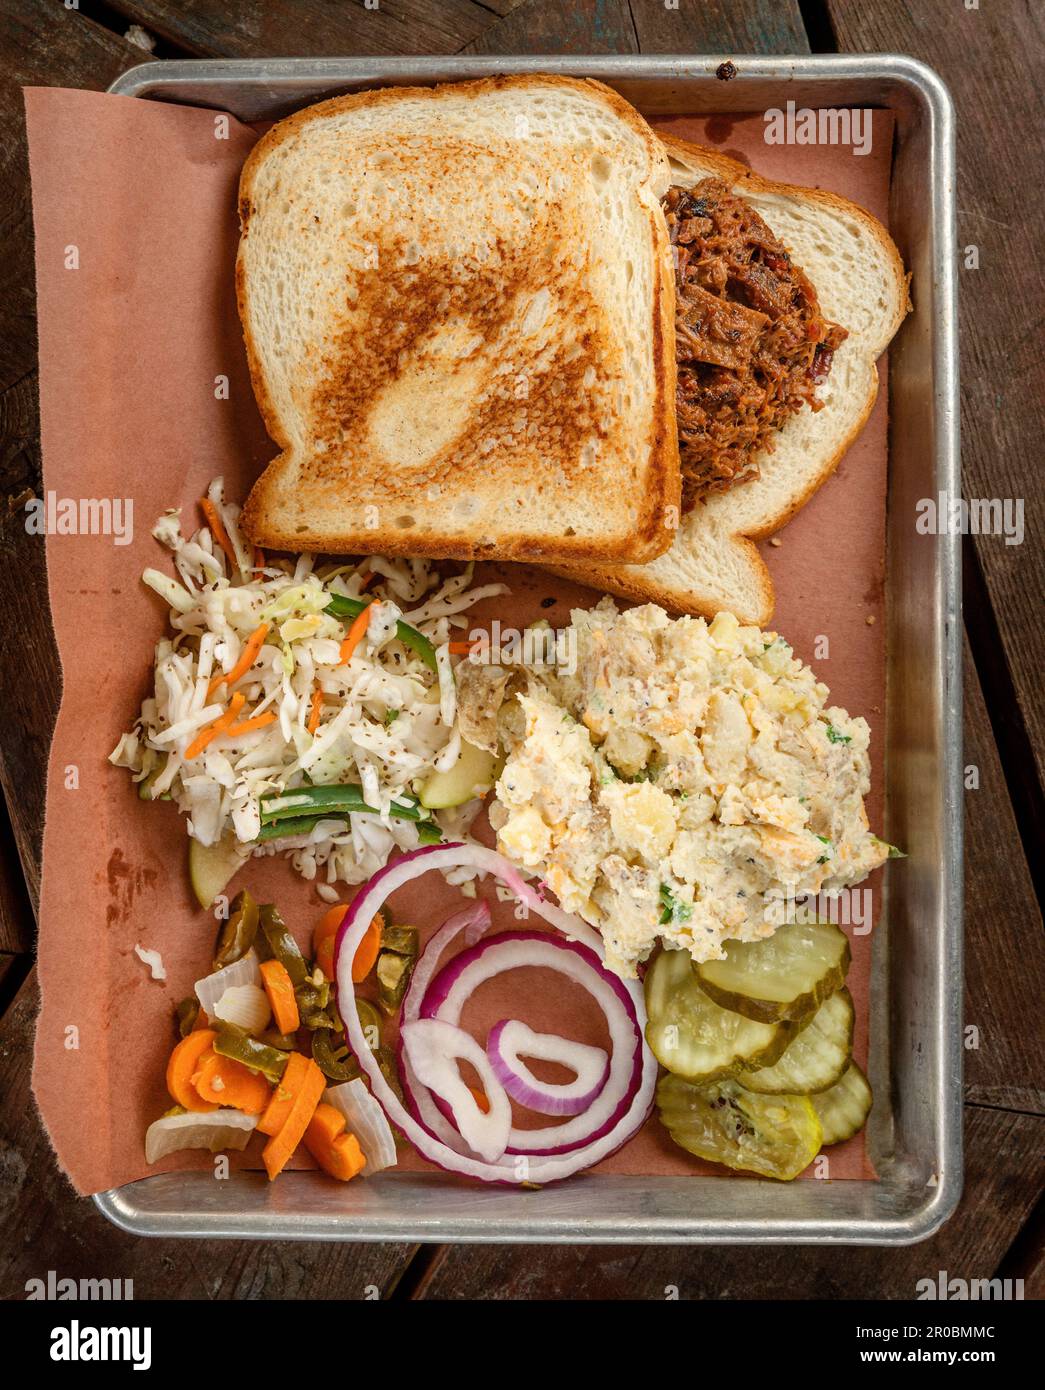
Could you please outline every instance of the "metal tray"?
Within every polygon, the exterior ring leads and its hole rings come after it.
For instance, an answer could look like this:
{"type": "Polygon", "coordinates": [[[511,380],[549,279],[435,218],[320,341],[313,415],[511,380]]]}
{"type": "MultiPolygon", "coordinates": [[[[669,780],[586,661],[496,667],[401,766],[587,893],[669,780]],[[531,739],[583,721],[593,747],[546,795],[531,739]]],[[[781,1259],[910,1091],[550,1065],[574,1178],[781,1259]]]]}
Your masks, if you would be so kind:
{"type": "Polygon", "coordinates": [[[955,271],[953,110],[946,88],[929,68],[903,56],[866,55],[788,58],[737,57],[732,80],[716,78],[720,57],[506,57],[310,59],[146,63],[120,76],[110,90],[117,94],[227,110],[245,121],[274,119],[329,95],[376,86],[459,80],[501,73],[554,72],[601,79],[649,115],[752,111],[779,105],[891,107],[897,118],[890,227],[916,284],[915,307],[891,349],[888,592],[887,836],[910,851],[904,873],[893,877],[873,943],[870,1070],[876,1098],[867,1141],[880,1181],[775,1183],[740,1177],[644,1178],[586,1175],[536,1193],[463,1184],[437,1175],[386,1174],[342,1188],[308,1172],[287,1174],[274,1186],[252,1173],[217,1182],[201,1172],[171,1172],[97,1195],[98,1207],[121,1228],[140,1235],[374,1241],[902,1244],[928,1237],[952,1214],[961,1191],[961,783],[960,553],[957,536],[915,537],[916,499],[959,492],[955,271]]]}

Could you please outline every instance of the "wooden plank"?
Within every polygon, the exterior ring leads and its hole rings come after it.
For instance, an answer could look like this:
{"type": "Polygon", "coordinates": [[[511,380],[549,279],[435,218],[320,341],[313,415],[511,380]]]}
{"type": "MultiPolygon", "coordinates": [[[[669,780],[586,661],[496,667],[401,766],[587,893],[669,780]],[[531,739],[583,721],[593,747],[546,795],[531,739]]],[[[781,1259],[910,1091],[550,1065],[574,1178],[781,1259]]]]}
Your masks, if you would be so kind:
{"type": "Polygon", "coordinates": [[[24,498],[41,492],[36,377],[35,371],[0,395],[0,498],[0,565],[7,576],[17,576],[17,582],[8,583],[0,609],[0,703],[5,715],[0,747],[0,778],[29,895],[34,905],[38,900],[47,759],[51,735],[57,714],[61,676],[50,620],[43,538],[25,533],[24,498]]]}
{"type": "Polygon", "coordinates": [[[668,9],[662,0],[631,0],[631,8],[641,53],[738,54],[808,53],[809,43],[797,0],[745,0],[742,4],[729,0],[703,0],[698,5],[689,0],[679,0],[678,8],[668,9]]]}
{"type": "Polygon", "coordinates": [[[977,1032],[968,1036],[965,1057],[966,1099],[990,1105],[1045,1114],[1045,1084],[1041,1060],[1045,1053],[1045,1023],[1040,1002],[1045,995],[1045,944],[1042,922],[976,672],[966,646],[965,677],[965,765],[979,786],[965,791],[965,897],[966,985],[965,1024],[977,1032]]]}
{"type": "Polygon", "coordinates": [[[1045,1298],[1045,1197],[1043,1197],[1025,1224],[1007,1254],[998,1271],[1001,1277],[1022,1281],[1022,1297],[1027,1301],[1040,1301],[1045,1298]]]}
{"type": "Polygon", "coordinates": [[[527,1],[525,0],[478,0],[484,7],[503,17],[511,12],[527,1]]]}
{"type": "Polygon", "coordinates": [[[473,0],[380,0],[378,7],[367,9],[361,0],[282,0],[277,4],[260,4],[255,0],[226,0],[219,6],[211,0],[120,0],[119,9],[151,32],[200,56],[248,57],[345,56],[415,54],[452,54],[498,21],[498,14],[511,9],[510,0],[495,4],[473,0]]]}
{"type": "Polygon", "coordinates": [[[942,1269],[950,1278],[988,1278],[994,1275],[1041,1193],[1040,1156],[1045,1139],[1045,1119],[996,1110],[966,1107],[967,1187],[958,1212],[933,1239],[917,1245],[897,1248],[624,1246],[620,1247],[548,1246],[523,1248],[503,1246],[447,1248],[417,1292],[428,1299],[584,1299],[663,1300],[674,1287],[680,1299],[819,1298],[915,1299],[919,1279],[936,1277],[942,1269]]]}
{"type": "Polygon", "coordinates": [[[5,809],[0,805],[0,954],[0,960],[10,962],[13,953],[25,953],[31,950],[34,932],[33,910],[28,897],[20,864],[20,859],[5,809]]]}
{"type": "Polygon", "coordinates": [[[141,1240],[112,1227],[89,1199],[76,1197],[57,1167],[31,1097],[29,1079],[34,1018],[38,1002],[34,975],[28,979],[0,1024],[0,1299],[23,1299],[27,1280],[55,1271],[57,1277],[132,1279],[135,1299],[227,1299],[262,1298],[357,1300],[390,1294],[416,1249],[408,1244],[372,1245],[331,1243],[141,1240]]]}
{"type": "Polygon", "coordinates": [[[637,51],[637,40],[627,0],[571,0],[568,5],[549,5],[539,0],[526,0],[506,17],[486,30],[482,35],[465,46],[464,52],[472,54],[503,54],[570,53],[583,54],[628,53],[637,51]]]}
{"type": "Polygon", "coordinates": [[[1045,363],[1040,348],[1040,321],[1045,290],[1045,270],[1039,244],[1045,195],[1040,179],[1029,175],[1028,154],[1040,150],[1045,113],[1045,93],[1037,76],[1045,49],[1045,8],[1018,0],[992,0],[971,10],[950,0],[922,0],[916,5],[868,5],[862,0],[827,0],[840,49],[901,52],[929,62],[949,86],[957,108],[959,247],[977,246],[980,269],[959,268],[962,363],[962,452],[965,496],[1025,501],[1028,536],[1022,545],[1007,545],[1002,537],[978,537],[976,543],[1022,716],[1033,750],[1039,784],[1045,779],[1045,703],[1040,698],[1040,674],[1045,664],[1045,625],[1040,622],[1045,585],[1045,552],[1034,534],[1032,512],[1039,494],[1038,407],[1045,393],[1045,363]]]}
{"type": "Polygon", "coordinates": [[[0,1000],[6,1000],[6,995],[11,987],[5,983],[12,971],[16,966],[19,957],[13,954],[5,953],[0,953],[0,1000]]]}

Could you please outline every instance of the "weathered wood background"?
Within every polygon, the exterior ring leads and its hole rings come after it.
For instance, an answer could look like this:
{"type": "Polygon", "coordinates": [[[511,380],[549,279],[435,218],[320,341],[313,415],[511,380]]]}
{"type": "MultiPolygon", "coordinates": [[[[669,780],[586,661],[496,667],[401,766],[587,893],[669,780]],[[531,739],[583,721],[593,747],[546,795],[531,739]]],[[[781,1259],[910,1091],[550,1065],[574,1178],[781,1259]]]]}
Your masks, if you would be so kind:
{"type": "Polygon", "coordinates": [[[133,1278],[137,1297],[359,1298],[373,1284],[388,1298],[659,1298],[674,1284],[682,1297],[914,1297],[916,1280],[944,1269],[954,1278],[1023,1277],[1027,1298],[1045,1296],[1041,1155],[1045,1144],[1042,1022],[1045,970],[1040,903],[1045,713],[1039,698],[1045,651],[1038,471],[1042,382],[1041,132],[1045,125],[1040,73],[1045,52],[1045,7],[1028,0],[986,0],[970,11],[958,0],[680,0],[675,10],[656,0],[382,0],[375,12],[356,0],[85,0],[70,10],[59,0],[0,0],[0,573],[0,1154],[0,1297],[19,1298],[28,1279],[46,1273],[133,1278]],[[906,52],[931,63],[950,86],[959,115],[959,244],[979,247],[980,267],[961,278],[963,468],[967,495],[1026,499],[1027,539],[1021,547],[983,536],[966,540],[966,763],[979,767],[980,786],[966,795],[967,1019],[980,1029],[980,1047],[967,1055],[965,1195],[958,1213],[932,1241],[905,1249],[439,1247],[152,1242],[124,1236],[74,1193],[57,1171],[32,1107],[29,1076],[35,996],[33,952],[47,749],[61,682],[49,624],[42,543],[24,532],[22,504],[40,486],[30,203],[20,86],[34,84],[100,89],[148,55],[127,37],[139,25],[156,58],[433,53],[703,53],[906,52]]]}

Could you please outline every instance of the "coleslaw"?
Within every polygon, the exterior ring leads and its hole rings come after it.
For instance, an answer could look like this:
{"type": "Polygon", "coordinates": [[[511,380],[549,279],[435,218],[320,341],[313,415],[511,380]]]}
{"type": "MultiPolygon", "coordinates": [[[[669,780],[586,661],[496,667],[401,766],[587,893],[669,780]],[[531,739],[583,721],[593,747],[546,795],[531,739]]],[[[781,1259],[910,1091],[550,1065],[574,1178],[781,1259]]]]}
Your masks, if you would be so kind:
{"type": "Polygon", "coordinates": [[[395,849],[414,849],[437,818],[458,836],[478,811],[479,802],[435,814],[418,807],[417,794],[431,774],[450,772],[462,752],[450,634],[467,624],[462,615],[480,600],[508,592],[504,584],[473,585],[471,565],[448,578],[429,561],[368,556],[356,563],[318,564],[311,554],[273,560],[254,550],[239,526],[240,508],[226,500],[218,477],[200,503],[208,523],[184,537],[178,510],[165,513],[151,533],[172,552],[175,576],[149,567],[142,580],[168,603],[170,632],[155,648],[154,686],[132,728],[122,736],[108,761],[130,770],[143,799],[171,798],[186,816],[188,833],[206,847],[233,840],[245,854],[288,853],[304,878],[357,884],[374,875],[395,849]],[[287,794],[340,785],[358,788],[364,810],[337,817],[266,823],[268,810],[294,804],[287,794]]]}

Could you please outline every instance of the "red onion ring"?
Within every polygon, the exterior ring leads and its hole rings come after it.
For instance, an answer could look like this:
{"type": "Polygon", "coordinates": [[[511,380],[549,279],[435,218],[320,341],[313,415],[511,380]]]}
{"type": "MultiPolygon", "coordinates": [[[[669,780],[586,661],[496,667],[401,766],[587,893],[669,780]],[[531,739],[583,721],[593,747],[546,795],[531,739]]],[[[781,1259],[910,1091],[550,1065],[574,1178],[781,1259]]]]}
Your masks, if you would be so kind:
{"type": "Polygon", "coordinates": [[[487,1038],[486,1050],[494,1076],[509,1096],[520,1104],[539,1113],[556,1116],[577,1115],[589,1109],[604,1088],[609,1075],[609,1057],[603,1049],[554,1035],[537,1033],[520,1020],[501,1020],[491,1029],[487,1038]],[[523,1057],[554,1062],[574,1072],[573,1080],[563,1083],[541,1082],[524,1063],[523,1057]]]}
{"type": "MultiPolygon", "coordinates": [[[[641,1081],[643,1056],[646,1051],[634,999],[624,982],[607,970],[595,953],[577,942],[530,930],[500,933],[457,955],[436,977],[422,1001],[421,1014],[457,1025],[467,999],[482,983],[507,970],[529,966],[545,967],[560,972],[585,989],[602,1009],[611,1037],[610,1074],[588,1112],[557,1125],[535,1130],[512,1129],[506,1152],[513,1154],[562,1154],[588,1145],[613,1130],[627,1112],[641,1081]]],[[[416,1098],[411,1087],[405,1093],[408,1100],[416,1098]]]]}
{"type": "Polygon", "coordinates": [[[490,907],[486,901],[479,900],[467,908],[451,916],[428,941],[416,963],[401,1005],[401,1021],[406,1023],[420,1017],[420,1004],[431,980],[438,971],[442,954],[454,939],[463,931],[466,943],[470,946],[479,940],[491,923],[490,907]]]}
{"type": "MultiPolygon", "coordinates": [[[[470,866],[493,874],[540,916],[576,940],[600,942],[599,934],[561,909],[542,902],[539,895],[523,881],[516,868],[496,852],[482,847],[453,844],[421,847],[388,864],[358,893],[345,915],[335,943],[335,971],[347,1039],[369,1081],[373,1093],[388,1117],[425,1158],[447,1171],[486,1182],[511,1183],[558,1181],[591,1167],[614,1152],[642,1126],[652,1107],[658,1068],[651,1052],[642,1043],[641,1032],[646,1019],[641,989],[636,982],[618,982],[631,1005],[639,1038],[638,1086],[618,1122],[588,1144],[565,1154],[505,1155],[494,1164],[473,1158],[437,1138],[405,1108],[382,1074],[353,1005],[355,992],[350,963],[374,915],[394,891],[428,871],[470,866]]],[[[433,1106],[429,1106],[436,1124],[452,1129],[433,1106]]]]}

